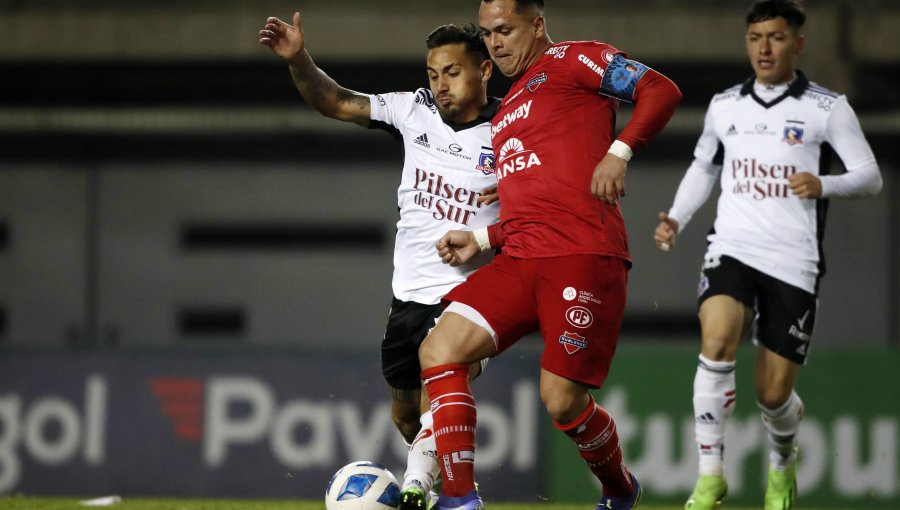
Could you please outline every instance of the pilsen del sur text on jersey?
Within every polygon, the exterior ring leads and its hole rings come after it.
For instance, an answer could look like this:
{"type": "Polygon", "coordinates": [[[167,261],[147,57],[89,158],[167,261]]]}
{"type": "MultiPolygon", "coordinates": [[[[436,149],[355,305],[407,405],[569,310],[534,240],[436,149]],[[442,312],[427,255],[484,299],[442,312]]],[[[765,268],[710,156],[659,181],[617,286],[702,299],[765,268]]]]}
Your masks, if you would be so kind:
{"type": "Polygon", "coordinates": [[[759,162],[754,158],[745,158],[741,159],[732,159],[731,164],[731,171],[735,184],[732,190],[733,194],[751,194],[755,200],[762,200],[768,198],[786,198],[790,197],[789,177],[797,173],[799,169],[794,165],[785,165],[777,163],[771,164],[759,162]]]}
{"type": "Polygon", "coordinates": [[[415,183],[413,188],[419,191],[414,200],[416,204],[426,209],[433,211],[432,215],[434,219],[451,221],[468,226],[472,218],[478,214],[476,209],[482,209],[482,203],[476,200],[482,193],[461,187],[457,187],[444,181],[444,177],[440,174],[415,168],[415,183]]]}

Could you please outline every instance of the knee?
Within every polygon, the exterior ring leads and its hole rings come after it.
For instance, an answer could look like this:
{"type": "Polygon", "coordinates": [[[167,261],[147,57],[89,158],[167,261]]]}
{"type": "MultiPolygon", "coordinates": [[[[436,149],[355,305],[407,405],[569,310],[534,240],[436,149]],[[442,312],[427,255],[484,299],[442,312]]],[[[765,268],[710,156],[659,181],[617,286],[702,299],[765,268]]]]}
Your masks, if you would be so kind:
{"type": "Polygon", "coordinates": [[[702,353],[704,357],[712,361],[731,361],[735,359],[736,349],[729,340],[723,336],[712,335],[703,337],[702,346],[702,353]]]}
{"type": "Polygon", "coordinates": [[[422,370],[445,364],[466,364],[475,363],[479,360],[492,354],[492,343],[487,335],[487,342],[482,341],[483,339],[464,334],[457,334],[446,329],[440,329],[436,327],[428,336],[419,348],[419,359],[422,370]]]}
{"type": "Polygon", "coordinates": [[[589,400],[586,393],[582,395],[561,392],[541,391],[541,398],[548,413],[552,419],[559,423],[568,423],[576,419],[584,410],[589,400]]]}
{"type": "Polygon", "coordinates": [[[419,348],[419,361],[422,369],[428,369],[439,365],[446,364],[450,362],[447,357],[446,342],[435,338],[434,334],[430,334],[425,340],[419,348]]]}
{"type": "Polygon", "coordinates": [[[790,389],[786,392],[779,388],[768,388],[758,391],[757,400],[759,407],[769,410],[775,410],[783,406],[787,402],[791,395],[790,389]]]}

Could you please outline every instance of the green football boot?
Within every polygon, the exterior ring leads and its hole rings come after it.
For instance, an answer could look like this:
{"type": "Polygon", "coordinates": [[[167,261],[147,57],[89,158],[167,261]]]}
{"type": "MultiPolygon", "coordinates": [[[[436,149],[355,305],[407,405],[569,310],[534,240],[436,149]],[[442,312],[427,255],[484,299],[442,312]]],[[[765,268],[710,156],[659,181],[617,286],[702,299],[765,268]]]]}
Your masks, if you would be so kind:
{"type": "Polygon", "coordinates": [[[727,494],[728,487],[727,482],[724,476],[716,475],[705,475],[701,474],[698,478],[694,491],[687,501],[684,506],[684,510],[712,510],[720,507],[724,498],[727,494]]]}
{"type": "Polygon", "coordinates": [[[789,510],[793,508],[795,503],[797,488],[796,478],[798,455],[798,451],[795,447],[793,460],[785,470],[779,470],[770,466],[768,472],[768,480],[764,503],[764,510],[789,510]]]}
{"type": "Polygon", "coordinates": [[[430,503],[428,495],[420,488],[414,485],[413,485],[401,491],[400,503],[397,510],[428,510],[429,504],[430,503]]]}

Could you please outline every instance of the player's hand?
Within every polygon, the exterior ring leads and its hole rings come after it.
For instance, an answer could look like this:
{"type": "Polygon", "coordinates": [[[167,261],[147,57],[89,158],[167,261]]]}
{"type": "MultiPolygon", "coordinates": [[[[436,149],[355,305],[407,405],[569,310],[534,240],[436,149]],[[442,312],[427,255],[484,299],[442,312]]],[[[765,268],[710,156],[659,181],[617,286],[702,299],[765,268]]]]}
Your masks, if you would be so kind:
{"type": "Polygon", "coordinates": [[[627,167],[627,162],[621,158],[612,154],[607,153],[595,169],[592,176],[591,187],[591,191],[595,197],[607,204],[613,205],[618,203],[619,197],[625,197],[625,175],[627,167]]]}
{"type": "Polygon", "coordinates": [[[659,212],[660,223],[655,230],[654,238],[657,248],[664,252],[669,252],[674,248],[679,226],[678,222],[669,216],[664,212],[659,212]]]}
{"type": "Polygon", "coordinates": [[[788,178],[790,188],[794,195],[801,199],[812,198],[810,199],[820,198],[822,194],[822,187],[821,180],[816,176],[807,172],[800,172],[792,175],[788,178]]]}
{"type": "Polygon", "coordinates": [[[480,252],[480,249],[473,233],[469,231],[451,230],[446,233],[436,244],[437,251],[443,263],[456,267],[467,262],[480,252]]]}
{"type": "Polygon", "coordinates": [[[489,205],[495,202],[499,199],[498,190],[498,186],[494,185],[486,188],[481,191],[477,201],[483,205],[489,205]]]}
{"type": "Polygon", "coordinates": [[[289,24],[275,17],[268,17],[264,27],[259,33],[260,38],[259,43],[269,47],[273,53],[290,63],[294,63],[303,51],[305,46],[300,13],[296,11],[293,15],[293,25],[289,24]]]}

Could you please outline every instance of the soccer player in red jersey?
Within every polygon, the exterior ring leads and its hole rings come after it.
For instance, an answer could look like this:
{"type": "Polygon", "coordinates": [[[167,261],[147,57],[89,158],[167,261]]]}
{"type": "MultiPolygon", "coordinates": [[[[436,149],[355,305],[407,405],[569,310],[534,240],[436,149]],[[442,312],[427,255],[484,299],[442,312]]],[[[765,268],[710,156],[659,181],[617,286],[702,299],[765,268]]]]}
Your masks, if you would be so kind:
{"type": "Polygon", "coordinates": [[[437,508],[478,510],[483,507],[473,483],[476,409],[467,378],[467,363],[501,353],[525,335],[540,330],[545,343],[541,359],[540,395],[556,427],[571,438],[603,488],[598,509],[632,509],[642,494],[639,483],[625,466],[613,418],[594,401],[588,390],[603,385],[615,349],[625,302],[627,274],[630,262],[625,229],[618,201],[625,193],[624,179],[628,159],[666,126],[682,96],[673,82],[610,45],[595,41],[552,42],[547,32],[542,0],[482,0],[478,20],[496,68],[515,80],[492,122],[492,138],[501,205],[500,223],[473,232],[451,231],[438,242],[439,256],[452,265],[463,263],[482,249],[503,247],[503,253],[445,296],[449,305],[419,351],[423,380],[431,401],[439,461],[443,471],[443,491],[437,508]],[[618,101],[634,101],[633,117],[614,141],[618,101]]]}

